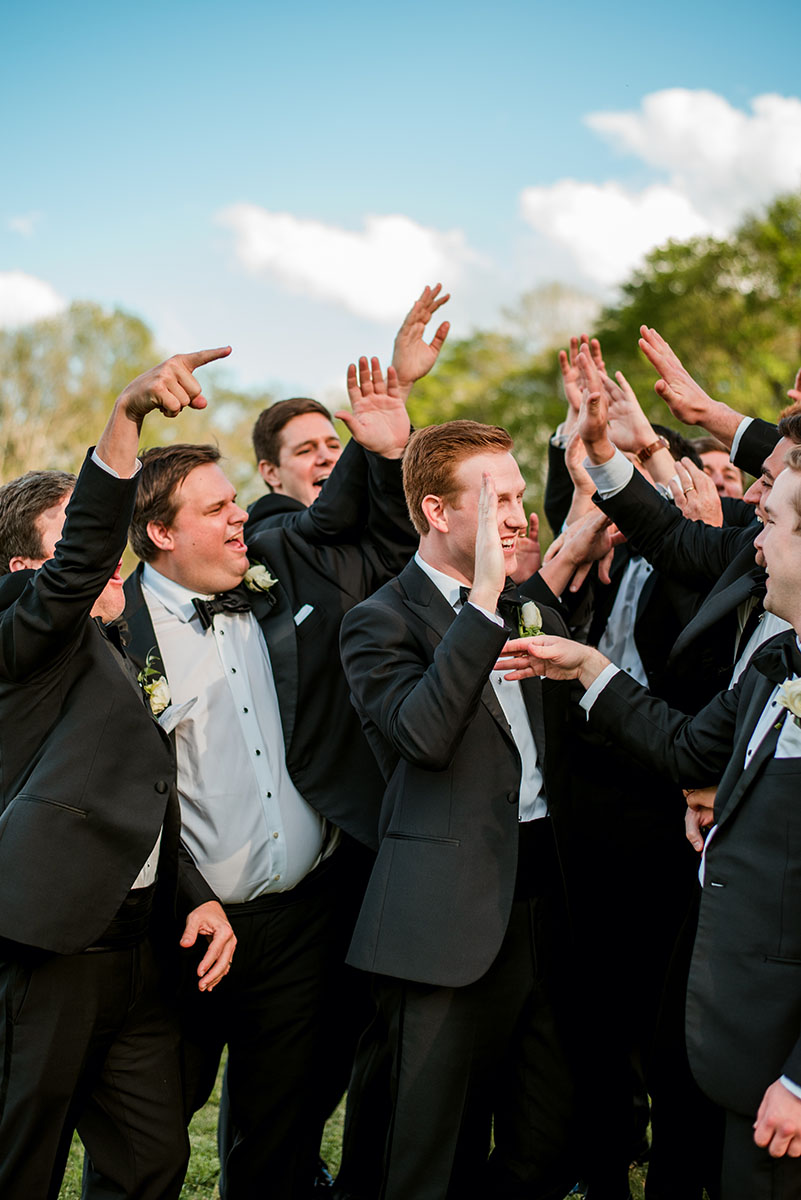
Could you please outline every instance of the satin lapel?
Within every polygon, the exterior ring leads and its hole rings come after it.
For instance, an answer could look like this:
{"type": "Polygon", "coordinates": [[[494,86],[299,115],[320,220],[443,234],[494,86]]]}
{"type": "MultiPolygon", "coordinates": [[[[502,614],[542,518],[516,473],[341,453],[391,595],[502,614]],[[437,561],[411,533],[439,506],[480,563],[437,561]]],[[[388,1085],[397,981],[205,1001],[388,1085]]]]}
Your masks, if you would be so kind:
{"type": "Polygon", "coordinates": [[[532,678],[521,682],[522,693],[536,747],[540,768],[544,774],[546,751],[546,739],[543,694],[543,680],[539,678],[532,678]]]}
{"type": "MultiPolygon", "coordinates": [[[[775,753],[779,732],[772,726],[753,754],[747,767],[743,767],[748,744],[754,729],[775,686],[774,682],[758,674],[741,729],[733,750],[732,759],[721,784],[721,790],[727,785],[730,772],[732,776],[731,790],[724,800],[717,823],[721,826],[730,818],[757,777],[763,766],[775,753]]],[[[781,714],[781,710],[777,711],[777,722],[781,714]]]]}
{"type": "Polygon", "coordinates": [[[296,717],[298,690],[298,662],[296,632],[291,605],[287,594],[278,583],[269,593],[254,591],[251,597],[252,611],[257,620],[267,645],[280,709],[285,747],[288,753],[292,739],[296,717]]]}
{"type": "MultiPolygon", "coordinates": [[[[149,655],[151,656],[151,664],[167,679],[167,674],[161,656],[150,614],[141,586],[142,563],[126,583],[127,600],[124,616],[128,632],[128,640],[126,648],[129,660],[134,666],[137,672],[143,668],[149,655]]],[[[174,734],[167,735],[156,720],[163,741],[175,752],[174,734]]]]}
{"type": "Polygon", "coordinates": [[[137,569],[130,584],[130,598],[126,604],[125,617],[129,635],[128,652],[131,658],[141,670],[149,654],[153,655],[155,660],[153,665],[157,665],[162,674],[166,675],[148,607],[141,588],[141,565],[137,569]]]}
{"type": "Polygon", "coordinates": [[[723,616],[732,612],[751,594],[756,572],[750,572],[740,576],[721,590],[710,594],[702,604],[696,615],[683,630],[675,642],[670,657],[671,661],[684,651],[700,634],[713,625],[723,616]]]}
{"type": "MultiPolygon", "coordinates": [[[[442,639],[456,617],[454,610],[431,580],[412,560],[399,575],[398,579],[405,593],[407,606],[430,628],[442,639]]],[[[507,737],[513,741],[508,723],[492,686],[488,680],[483,689],[481,695],[482,702],[507,737]]]]}

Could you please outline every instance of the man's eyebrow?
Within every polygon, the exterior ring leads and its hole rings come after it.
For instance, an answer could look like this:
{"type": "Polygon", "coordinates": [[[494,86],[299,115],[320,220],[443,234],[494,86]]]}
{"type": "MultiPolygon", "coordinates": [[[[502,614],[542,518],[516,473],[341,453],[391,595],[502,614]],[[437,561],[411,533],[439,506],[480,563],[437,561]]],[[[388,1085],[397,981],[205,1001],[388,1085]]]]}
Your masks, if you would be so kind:
{"type": "Polygon", "coordinates": [[[761,470],[761,474],[766,477],[773,481],[774,477],[771,471],[767,465],[767,459],[762,465],[761,470]]]}

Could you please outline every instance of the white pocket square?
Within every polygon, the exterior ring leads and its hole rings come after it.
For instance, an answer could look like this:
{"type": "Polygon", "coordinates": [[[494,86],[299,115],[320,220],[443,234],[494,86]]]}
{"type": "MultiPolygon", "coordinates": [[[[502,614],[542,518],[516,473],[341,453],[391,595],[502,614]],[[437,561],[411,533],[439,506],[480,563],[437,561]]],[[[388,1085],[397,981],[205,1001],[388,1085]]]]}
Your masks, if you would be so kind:
{"type": "Polygon", "coordinates": [[[313,606],[305,603],[294,616],[294,622],[297,627],[313,612],[313,606]]]}

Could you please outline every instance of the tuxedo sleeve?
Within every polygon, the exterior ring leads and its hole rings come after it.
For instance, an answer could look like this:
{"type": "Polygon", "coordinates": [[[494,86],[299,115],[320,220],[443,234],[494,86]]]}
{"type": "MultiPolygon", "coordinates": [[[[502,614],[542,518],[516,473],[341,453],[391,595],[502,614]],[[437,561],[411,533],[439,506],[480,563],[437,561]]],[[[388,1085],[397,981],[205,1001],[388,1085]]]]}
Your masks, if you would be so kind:
{"type": "MultiPolygon", "coordinates": [[[[35,572],[23,572],[19,591],[0,615],[0,673],[6,679],[19,682],[34,674],[39,668],[52,666],[54,658],[65,651],[80,634],[95,602],[111,577],[124,551],[139,478],[118,479],[92,461],[90,450],[84,463],[67,508],[63,532],[53,557],[35,572]]],[[[3,580],[3,591],[10,591],[17,584],[13,575],[3,580]]]]}
{"type": "Polygon", "coordinates": [[[548,468],[543,505],[544,512],[554,535],[558,537],[569,511],[573,496],[574,485],[566,465],[566,453],[565,448],[555,445],[552,438],[548,445],[548,468]]]}
{"type": "Polygon", "coordinates": [[[633,547],[666,576],[676,579],[689,588],[704,591],[714,584],[732,561],[754,537],[750,529],[709,526],[702,522],[688,520],[675,505],[664,499],[636,470],[627,484],[615,495],[603,500],[597,492],[593,500],[615,523],[633,547]]]}
{"type": "Polygon", "coordinates": [[[191,855],[182,842],[179,846],[178,857],[178,905],[183,917],[196,908],[209,901],[220,901],[197,867],[191,855]]]}
{"type": "Polygon", "coordinates": [[[368,453],[352,438],[343,451],[318,496],[310,506],[288,507],[283,511],[269,515],[260,515],[258,504],[254,506],[255,516],[245,524],[245,539],[248,545],[263,530],[280,528],[295,531],[312,544],[333,544],[348,540],[356,540],[367,523],[369,504],[368,477],[369,472],[368,453]]]}
{"type": "Polygon", "coordinates": [[[657,698],[623,672],[619,672],[611,678],[593,704],[588,715],[590,726],[626,750],[640,765],[668,776],[681,786],[699,787],[718,783],[731,758],[741,686],[718,695],[694,717],[690,717],[657,698]]]}
{"type": "Polygon", "coordinates": [[[753,536],[756,537],[760,527],[757,519],[755,506],[739,498],[723,496],[721,502],[724,526],[744,528],[750,526],[753,530],[753,536]]]}
{"type": "Polygon", "coordinates": [[[373,598],[349,612],[343,620],[341,635],[342,662],[357,711],[374,725],[397,756],[425,770],[438,771],[448,768],[476,711],[484,687],[509,631],[487,619],[473,605],[465,605],[446,631],[429,664],[409,634],[404,612],[373,598]]]}
{"type": "Polygon", "coordinates": [[[756,418],[747,425],[740,438],[732,460],[736,466],[757,477],[761,474],[763,461],[771,454],[780,438],[775,424],[756,418]]]}

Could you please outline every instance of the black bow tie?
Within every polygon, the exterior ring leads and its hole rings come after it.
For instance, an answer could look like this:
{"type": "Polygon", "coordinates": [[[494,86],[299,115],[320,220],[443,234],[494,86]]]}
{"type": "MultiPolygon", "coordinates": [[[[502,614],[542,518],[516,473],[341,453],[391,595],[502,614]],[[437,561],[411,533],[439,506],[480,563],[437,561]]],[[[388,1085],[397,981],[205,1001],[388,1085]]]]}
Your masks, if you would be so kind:
{"type": "Polygon", "coordinates": [[[785,639],[772,639],[756,651],[752,660],[754,666],[764,675],[773,682],[779,684],[794,676],[801,676],[801,654],[795,633],[788,633],[785,639]]]}
{"type": "MultiPolygon", "coordinates": [[[[517,632],[519,625],[519,618],[521,603],[516,584],[507,576],[503,590],[500,595],[497,606],[498,611],[507,626],[517,632]]],[[[469,588],[462,586],[459,593],[462,605],[466,604],[469,598],[470,592],[469,588]]]]}
{"type": "Polygon", "coordinates": [[[206,600],[196,597],[191,600],[199,618],[203,631],[213,626],[213,617],[219,613],[240,613],[250,611],[252,606],[251,601],[244,587],[241,585],[233,589],[216,595],[210,600],[206,600]]]}

